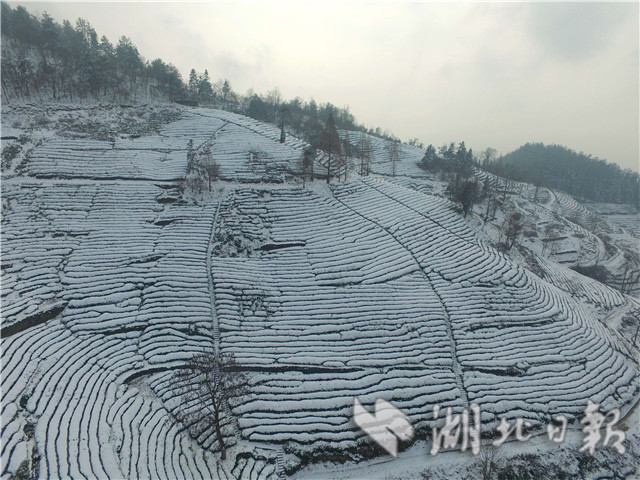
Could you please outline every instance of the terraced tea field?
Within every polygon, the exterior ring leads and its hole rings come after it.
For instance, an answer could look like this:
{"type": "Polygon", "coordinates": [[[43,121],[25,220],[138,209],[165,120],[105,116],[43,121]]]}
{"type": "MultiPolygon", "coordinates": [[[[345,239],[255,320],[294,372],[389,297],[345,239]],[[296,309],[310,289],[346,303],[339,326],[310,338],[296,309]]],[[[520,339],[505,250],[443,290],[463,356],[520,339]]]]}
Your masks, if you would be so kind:
{"type": "MultiPolygon", "coordinates": [[[[639,397],[638,350],[611,325],[636,304],[633,299],[595,281],[581,277],[581,290],[572,295],[565,286],[577,276],[551,259],[542,261],[545,280],[486,244],[428,180],[418,178],[419,148],[405,147],[396,179],[388,179],[383,160],[374,161],[373,176],[333,184],[307,183],[306,189],[294,176],[304,143],[291,136],[281,145],[277,128],[225,111],[184,108],[180,119],[165,125],[158,134],[105,140],[57,138],[39,144],[12,174],[2,178],[2,478],[26,470],[42,478],[273,478],[291,473],[305,463],[372,451],[370,439],[351,422],[354,396],[370,409],[378,397],[391,401],[410,417],[420,438],[434,425],[432,406],[452,407],[455,412],[479,403],[485,426],[494,428],[500,418],[524,417],[540,430],[553,415],[566,414],[575,430],[588,400],[627,412],[639,397]],[[229,402],[230,414],[222,427],[230,453],[223,462],[213,430],[193,438],[179,416],[187,407],[176,388],[176,373],[195,353],[215,350],[233,354],[249,379],[249,393],[229,402]],[[177,185],[186,172],[188,140],[198,151],[208,145],[222,170],[211,193],[182,194],[177,185]]],[[[561,196],[561,208],[578,208],[561,196]]]]}

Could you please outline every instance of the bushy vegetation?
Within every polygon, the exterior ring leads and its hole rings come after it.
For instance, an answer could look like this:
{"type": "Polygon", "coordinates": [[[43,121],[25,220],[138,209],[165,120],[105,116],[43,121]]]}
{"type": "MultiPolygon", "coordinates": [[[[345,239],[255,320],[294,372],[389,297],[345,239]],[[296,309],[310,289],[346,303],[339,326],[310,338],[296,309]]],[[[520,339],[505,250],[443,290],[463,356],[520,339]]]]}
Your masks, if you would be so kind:
{"type": "Polygon", "coordinates": [[[600,265],[591,265],[585,266],[577,265],[570,268],[581,274],[606,284],[608,280],[609,275],[607,269],[600,265]]]}
{"type": "Polygon", "coordinates": [[[428,145],[424,156],[419,164],[421,168],[430,171],[444,173],[452,173],[464,177],[470,177],[473,173],[473,167],[477,162],[472,149],[467,149],[464,140],[456,147],[454,142],[441,146],[436,153],[434,145],[428,145]]]}
{"type": "Polygon", "coordinates": [[[445,193],[449,199],[459,204],[465,217],[471,212],[475,203],[477,203],[480,198],[480,193],[477,181],[473,180],[467,180],[460,176],[456,176],[447,186],[445,193]]]}
{"type": "Polygon", "coordinates": [[[358,122],[347,106],[340,108],[328,102],[319,104],[313,99],[307,101],[297,97],[291,100],[283,100],[277,88],[265,95],[260,95],[253,93],[245,99],[240,99],[240,103],[246,103],[246,107],[240,110],[247,115],[258,120],[277,124],[286,127],[300,136],[313,145],[319,145],[328,119],[332,115],[336,129],[341,130],[363,131],[380,138],[391,140],[395,138],[389,131],[383,131],[378,127],[368,129],[358,122]]]}

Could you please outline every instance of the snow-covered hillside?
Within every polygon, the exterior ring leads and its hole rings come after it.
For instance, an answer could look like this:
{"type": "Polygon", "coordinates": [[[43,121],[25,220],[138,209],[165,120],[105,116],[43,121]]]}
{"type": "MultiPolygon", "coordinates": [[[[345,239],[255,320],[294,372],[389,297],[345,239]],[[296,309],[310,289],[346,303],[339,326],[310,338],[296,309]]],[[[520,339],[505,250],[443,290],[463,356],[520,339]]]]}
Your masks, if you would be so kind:
{"type": "MultiPolygon", "coordinates": [[[[423,440],[434,425],[432,406],[452,407],[458,413],[473,403],[481,405],[484,425],[494,429],[500,417],[528,419],[539,432],[553,415],[566,414],[575,430],[588,400],[627,412],[639,399],[638,350],[619,328],[623,316],[638,305],[634,299],[565,267],[560,248],[553,256],[543,255],[541,242],[533,240],[527,249],[537,256],[535,272],[528,257],[502,254],[491,245],[496,232],[474,217],[465,220],[441,194],[443,185],[417,166],[422,150],[402,145],[397,176],[390,179],[383,140],[376,139],[372,175],[363,179],[351,172],[347,182],[307,182],[305,188],[296,174],[305,143],[290,135],[282,145],[278,128],[225,111],[175,107],[147,132],[113,120],[112,110],[94,110],[91,121],[110,125],[106,135],[62,133],[57,109],[4,108],[2,121],[25,145],[2,170],[2,478],[30,471],[43,478],[273,478],[291,473],[310,462],[353,459],[380,454],[351,420],[354,396],[370,409],[377,398],[387,399],[407,414],[423,440]],[[175,370],[196,353],[214,348],[233,354],[249,377],[250,393],[230,403],[232,418],[224,427],[230,446],[228,459],[221,461],[214,435],[194,438],[177,418],[184,405],[175,390],[175,370]],[[180,179],[185,177],[189,139],[199,152],[208,145],[221,170],[212,192],[181,192],[180,179]]],[[[549,192],[540,206],[529,199],[531,186],[509,200],[541,222],[555,220],[583,236],[574,238],[570,261],[621,262],[621,254],[606,248],[598,237],[567,218],[584,208],[565,194],[549,192]]],[[[628,232],[609,232],[631,242],[628,232]]]]}

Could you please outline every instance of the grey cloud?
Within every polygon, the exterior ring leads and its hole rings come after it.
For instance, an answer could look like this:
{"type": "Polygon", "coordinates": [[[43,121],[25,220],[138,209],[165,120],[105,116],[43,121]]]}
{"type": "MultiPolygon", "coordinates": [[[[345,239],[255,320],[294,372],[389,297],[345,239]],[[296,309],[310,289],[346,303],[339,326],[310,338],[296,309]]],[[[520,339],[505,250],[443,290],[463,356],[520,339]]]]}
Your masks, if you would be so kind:
{"type": "Polygon", "coordinates": [[[249,62],[243,61],[231,52],[215,52],[206,47],[207,43],[204,32],[193,31],[183,19],[168,13],[159,13],[156,18],[166,31],[171,33],[172,37],[178,39],[177,49],[180,58],[175,59],[185,74],[192,68],[200,72],[207,68],[213,79],[220,78],[239,79],[250,78],[263,70],[263,64],[269,61],[271,57],[271,53],[268,47],[264,45],[259,45],[250,50],[249,53],[253,61],[249,62]]]}
{"type": "Polygon", "coordinates": [[[529,13],[525,21],[527,30],[534,43],[540,47],[543,53],[562,61],[581,61],[596,55],[607,47],[618,25],[637,7],[632,4],[576,3],[538,3],[529,7],[529,13]]]}
{"type": "Polygon", "coordinates": [[[260,63],[248,63],[237,59],[234,55],[228,54],[221,54],[213,57],[215,71],[220,72],[221,76],[230,79],[241,79],[245,80],[254,76],[262,72],[262,67],[260,63]]]}

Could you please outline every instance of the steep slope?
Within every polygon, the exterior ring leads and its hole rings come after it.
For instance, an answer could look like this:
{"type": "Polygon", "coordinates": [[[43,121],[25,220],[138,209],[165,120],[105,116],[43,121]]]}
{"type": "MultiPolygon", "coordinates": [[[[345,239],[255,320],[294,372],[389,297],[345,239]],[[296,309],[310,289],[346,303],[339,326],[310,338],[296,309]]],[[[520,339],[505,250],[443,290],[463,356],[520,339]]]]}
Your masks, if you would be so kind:
{"type": "MultiPolygon", "coordinates": [[[[496,176],[476,168],[475,174],[481,190],[487,178],[493,192],[490,218],[485,222],[488,200],[483,198],[475,208],[475,216],[469,219],[470,226],[488,243],[498,246],[500,233],[503,229],[506,214],[519,211],[526,219],[528,237],[518,243],[531,251],[526,256],[534,255],[545,259],[574,268],[598,266],[606,271],[607,285],[638,298],[640,294],[640,258],[637,211],[632,206],[605,204],[591,204],[587,207],[566,193],[545,188],[536,189],[533,185],[496,176]]],[[[400,144],[399,149],[399,158],[396,165],[396,176],[388,179],[393,182],[421,192],[443,196],[447,185],[447,174],[423,170],[418,165],[424,154],[423,150],[413,146],[400,144]]],[[[392,177],[392,167],[389,157],[391,142],[371,135],[365,135],[371,147],[371,173],[392,177]]],[[[535,270],[538,266],[517,255],[509,254],[513,260],[535,270]]],[[[360,138],[358,132],[341,131],[342,138],[357,142],[360,138]]],[[[569,290],[573,295],[579,286],[574,282],[569,290]]],[[[358,159],[353,159],[354,164],[358,165],[358,159]]]]}
{"type": "Polygon", "coordinates": [[[485,244],[444,198],[428,193],[438,187],[408,179],[360,178],[330,187],[314,184],[305,189],[291,176],[304,144],[292,137],[280,145],[278,129],[232,113],[202,109],[181,109],[181,118],[162,127],[157,134],[111,141],[54,138],[37,146],[22,161],[18,174],[3,178],[2,257],[3,312],[2,325],[2,473],[5,478],[25,467],[44,477],[165,478],[265,478],[315,458],[356,456],[371,450],[370,441],[350,422],[355,395],[369,408],[380,396],[392,401],[409,415],[421,436],[433,425],[431,409],[435,404],[459,411],[473,402],[481,404],[486,425],[495,425],[498,416],[524,416],[538,426],[560,412],[576,420],[589,400],[626,411],[638,396],[637,351],[604,322],[627,308],[624,298],[608,288],[609,301],[603,311],[540,278],[485,244]],[[234,355],[250,376],[251,393],[230,404],[234,419],[224,426],[231,446],[228,460],[220,462],[214,435],[193,440],[175,415],[185,407],[175,389],[175,370],[194,354],[215,346],[234,355]],[[176,185],[186,170],[188,139],[199,149],[210,144],[223,178],[210,193],[181,195],[176,185]]]}

